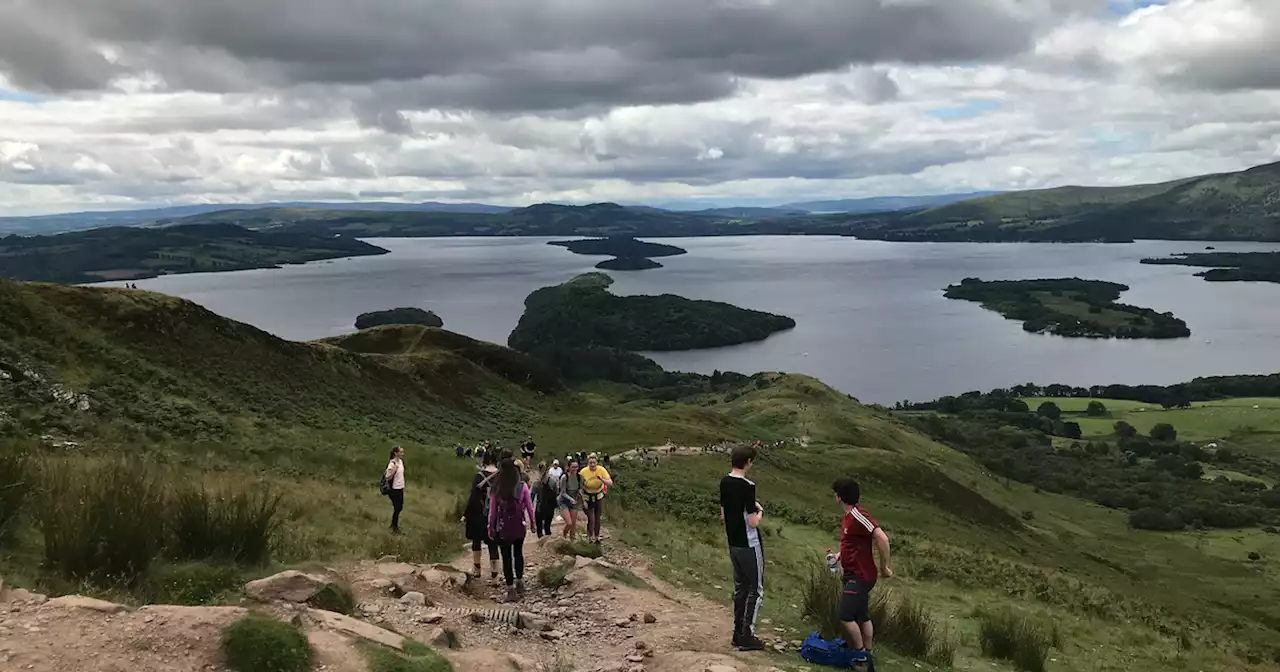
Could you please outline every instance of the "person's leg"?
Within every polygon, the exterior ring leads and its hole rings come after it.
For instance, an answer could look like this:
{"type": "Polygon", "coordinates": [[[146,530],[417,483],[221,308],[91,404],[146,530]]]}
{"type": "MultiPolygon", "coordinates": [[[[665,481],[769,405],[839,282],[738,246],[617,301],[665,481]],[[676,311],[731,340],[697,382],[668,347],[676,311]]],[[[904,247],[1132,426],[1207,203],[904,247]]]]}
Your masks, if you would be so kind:
{"type": "Polygon", "coordinates": [[[746,577],[747,585],[747,593],[743,626],[744,634],[755,638],[759,611],[763,599],[764,589],[764,560],[761,546],[757,546],[750,549],[750,562],[747,568],[749,572],[746,577]]]}
{"type": "Polygon", "coordinates": [[[595,526],[594,537],[597,542],[601,542],[601,530],[603,515],[603,499],[599,499],[596,503],[595,526]]]}
{"type": "Polygon", "coordinates": [[[499,548],[497,542],[491,540],[487,540],[486,543],[488,547],[490,562],[490,569],[491,579],[496,579],[499,573],[499,548]]]}
{"type": "Polygon", "coordinates": [[[514,575],[513,556],[513,545],[509,542],[503,541],[498,543],[499,551],[501,555],[502,565],[502,569],[505,582],[508,587],[513,587],[515,579],[514,575]]]}
{"type": "Polygon", "coordinates": [[[589,500],[585,503],[586,523],[588,540],[593,542],[595,540],[594,533],[595,522],[596,502],[589,500]]]}
{"type": "Polygon", "coordinates": [[[481,551],[482,541],[478,539],[474,539],[472,542],[472,550],[474,573],[477,578],[479,578],[481,574],[481,561],[482,555],[481,551]]]}
{"type": "Polygon", "coordinates": [[[733,644],[738,645],[742,637],[746,611],[746,601],[748,593],[747,582],[747,576],[743,553],[751,550],[734,547],[729,548],[733,575],[734,589],[733,593],[734,623],[733,644]]]}
{"type": "Polygon", "coordinates": [[[519,594],[525,593],[525,587],[523,579],[525,566],[525,562],[523,552],[524,539],[522,538],[513,544],[513,559],[514,571],[516,579],[516,587],[519,594]]]}
{"type": "Polygon", "coordinates": [[[860,626],[863,642],[863,647],[869,652],[873,649],[874,633],[874,629],[872,621],[868,620],[860,624],[860,626]]]}
{"type": "Polygon", "coordinates": [[[839,616],[845,630],[847,647],[856,651],[864,651],[867,647],[867,643],[864,639],[864,631],[860,624],[869,622],[869,589],[854,576],[848,576],[844,579],[841,599],[839,616]]]}
{"type": "Polygon", "coordinates": [[[402,489],[394,489],[390,491],[390,497],[393,507],[393,514],[391,522],[391,530],[399,532],[399,521],[400,515],[403,509],[404,493],[402,489]]]}

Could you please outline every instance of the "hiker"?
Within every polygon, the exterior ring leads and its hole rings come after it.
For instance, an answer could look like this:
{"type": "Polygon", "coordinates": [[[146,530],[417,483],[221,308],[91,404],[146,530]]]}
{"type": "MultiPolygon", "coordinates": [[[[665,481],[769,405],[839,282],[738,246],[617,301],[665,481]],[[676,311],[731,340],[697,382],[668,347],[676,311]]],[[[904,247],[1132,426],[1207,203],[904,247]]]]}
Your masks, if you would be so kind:
{"type": "Polygon", "coordinates": [[[843,588],[839,611],[839,616],[846,629],[846,643],[853,650],[854,663],[867,661],[870,657],[873,641],[873,626],[869,612],[869,596],[878,578],[892,579],[890,546],[888,536],[860,506],[860,485],[852,478],[840,478],[833,483],[832,488],[839,503],[845,510],[840,541],[839,557],[843,575],[843,588]],[[873,544],[880,556],[880,566],[878,572],[872,552],[873,544]]]}
{"type": "Polygon", "coordinates": [[[552,534],[551,528],[557,506],[556,479],[551,470],[545,469],[545,462],[539,464],[539,479],[533,487],[536,531],[539,539],[552,534]]]}
{"type": "Polygon", "coordinates": [[[514,458],[506,458],[501,461],[496,481],[491,490],[489,520],[488,524],[490,537],[496,540],[501,554],[506,590],[505,602],[515,602],[525,594],[523,544],[527,530],[525,519],[533,524],[535,516],[528,485],[521,481],[519,468],[514,458]]]}
{"type": "Polygon", "coordinates": [[[523,459],[530,462],[534,456],[536,449],[536,445],[531,436],[528,436],[520,445],[521,454],[523,459]]]}
{"type": "Polygon", "coordinates": [[[480,578],[481,572],[482,545],[487,545],[490,563],[490,579],[495,580],[498,575],[499,550],[496,542],[488,535],[488,526],[490,499],[490,490],[497,473],[496,461],[492,455],[486,455],[482,466],[473,479],[463,519],[465,525],[466,537],[472,544],[474,577],[480,578]]]}
{"type": "Polygon", "coordinates": [[[464,447],[460,444],[455,445],[455,450],[456,458],[460,459],[464,457],[464,447]]]}
{"type": "Polygon", "coordinates": [[[757,637],[755,629],[764,589],[764,561],[758,527],[763,519],[763,512],[758,502],[755,484],[746,477],[757,455],[756,449],[748,445],[738,445],[730,453],[732,470],[720,480],[721,517],[724,521],[733,573],[734,587],[734,630],[732,644],[741,651],[758,651],[764,649],[764,643],[757,637]]]}
{"type": "Polygon", "coordinates": [[[593,453],[588,457],[586,469],[581,471],[583,482],[583,498],[585,505],[589,542],[596,544],[601,543],[600,531],[603,508],[603,502],[608,486],[614,484],[607,469],[599,465],[597,455],[593,453]]]}
{"type": "Polygon", "coordinates": [[[562,536],[571,540],[575,540],[578,514],[583,508],[582,494],[583,484],[583,478],[579,472],[579,463],[575,460],[569,460],[568,465],[568,471],[560,478],[557,489],[558,504],[565,522],[562,536]]]}
{"type": "Polygon", "coordinates": [[[547,473],[549,477],[549,481],[552,485],[554,490],[555,486],[558,484],[560,477],[564,472],[560,465],[561,465],[560,460],[555,459],[547,473]]]}
{"type": "Polygon", "coordinates": [[[399,520],[404,504],[405,477],[403,460],[404,450],[398,445],[391,449],[389,462],[383,475],[389,486],[387,495],[390,499],[393,507],[393,512],[390,527],[393,533],[400,534],[399,520]]]}

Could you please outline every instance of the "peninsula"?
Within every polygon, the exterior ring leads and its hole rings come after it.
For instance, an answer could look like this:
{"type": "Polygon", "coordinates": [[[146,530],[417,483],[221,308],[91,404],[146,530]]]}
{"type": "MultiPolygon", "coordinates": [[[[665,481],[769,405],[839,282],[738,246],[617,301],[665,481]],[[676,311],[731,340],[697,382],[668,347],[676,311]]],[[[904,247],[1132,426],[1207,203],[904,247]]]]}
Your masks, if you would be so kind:
{"type": "Polygon", "coordinates": [[[1208,281],[1255,281],[1280,283],[1280,252],[1208,252],[1204,253],[1185,253],[1163,258],[1149,258],[1141,260],[1142,264],[1165,265],[1177,265],[1208,268],[1211,269],[1196,274],[1208,281]]]}
{"type": "Polygon", "coordinates": [[[598,255],[616,257],[596,264],[596,268],[606,270],[632,271],[661,268],[662,264],[652,260],[653,257],[666,257],[687,254],[686,250],[675,246],[642,241],[626,236],[614,236],[605,238],[596,238],[567,241],[551,241],[547,244],[564,247],[575,254],[594,256],[598,255]]]}
{"type": "Polygon", "coordinates": [[[1028,332],[1053,334],[1068,337],[1137,339],[1166,339],[1187,337],[1191,334],[1185,322],[1169,313],[1160,313],[1150,309],[1119,303],[1115,300],[1130,287],[1122,284],[1075,278],[1002,281],[984,281],[974,278],[966,278],[959,284],[950,286],[944,291],[947,298],[973,301],[1010,319],[1023,321],[1023,329],[1028,332]]]}
{"type": "Polygon", "coordinates": [[[443,320],[433,312],[414,307],[402,307],[388,310],[370,312],[359,315],[355,322],[356,328],[361,330],[386,325],[417,325],[438,328],[445,326],[443,320]]]}

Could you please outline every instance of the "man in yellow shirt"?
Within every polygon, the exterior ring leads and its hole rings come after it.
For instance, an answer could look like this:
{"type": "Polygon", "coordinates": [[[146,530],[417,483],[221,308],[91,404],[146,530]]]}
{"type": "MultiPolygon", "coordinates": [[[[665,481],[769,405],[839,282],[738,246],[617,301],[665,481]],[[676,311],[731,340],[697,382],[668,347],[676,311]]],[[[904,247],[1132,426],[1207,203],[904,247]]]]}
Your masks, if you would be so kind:
{"type": "Polygon", "coordinates": [[[600,544],[600,528],[603,509],[603,499],[608,488],[613,482],[607,469],[599,465],[596,453],[588,456],[587,467],[580,472],[583,480],[583,493],[587,518],[588,533],[591,543],[600,544]]]}

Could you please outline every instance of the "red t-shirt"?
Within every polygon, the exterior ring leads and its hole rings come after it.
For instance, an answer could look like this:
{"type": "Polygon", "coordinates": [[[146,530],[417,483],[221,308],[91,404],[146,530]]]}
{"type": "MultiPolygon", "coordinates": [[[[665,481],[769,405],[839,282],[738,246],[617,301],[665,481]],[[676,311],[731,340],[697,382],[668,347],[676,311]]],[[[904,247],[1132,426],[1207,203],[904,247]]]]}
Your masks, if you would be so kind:
{"type": "Polygon", "coordinates": [[[853,575],[866,582],[874,582],[879,575],[873,556],[873,533],[879,527],[869,515],[859,507],[854,506],[843,519],[840,546],[840,564],[845,575],[853,575]]]}

